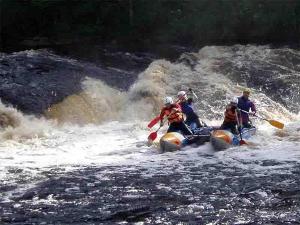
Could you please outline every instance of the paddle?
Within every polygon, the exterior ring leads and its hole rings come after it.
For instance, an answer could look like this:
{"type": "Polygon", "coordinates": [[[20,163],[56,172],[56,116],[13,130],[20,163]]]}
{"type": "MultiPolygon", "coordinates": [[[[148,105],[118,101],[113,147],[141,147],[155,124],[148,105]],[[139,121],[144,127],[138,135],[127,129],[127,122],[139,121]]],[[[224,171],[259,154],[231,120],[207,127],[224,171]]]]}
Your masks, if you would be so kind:
{"type": "Polygon", "coordinates": [[[187,89],[192,93],[194,97],[198,100],[198,97],[195,93],[191,88],[187,89]]]}
{"type": "Polygon", "coordinates": [[[235,110],[236,114],[236,118],[238,126],[238,130],[240,138],[240,140],[239,144],[242,145],[246,144],[248,143],[244,141],[242,137],[242,132],[241,134],[242,127],[241,123],[239,119],[237,110],[235,110]]]}
{"type": "MultiPolygon", "coordinates": [[[[278,121],[274,120],[270,120],[257,115],[252,115],[255,117],[259,118],[268,122],[269,122],[269,124],[279,129],[283,129],[284,128],[284,124],[278,121]]],[[[249,114],[249,112],[240,109],[241,111],[246,113],[249,114]]]]}
{"type": "Polygon", "coordinates": [[[157,130],[149,134],[148,139],[149,141],[153,141],[157,138],[157,134],[161,127],[163,127],[163,126],[165,122],[169,117],[171,114],[170,115],[166,117],[166,118],[157,130]]]}
{"type": "Polygon", "coordinates": [[[156,117],[152,120],[151,120],[147,126],[149,127],[147,128],[152,128],[156,123],[160,121],[160,115],[159,115],[156,117]]]}
{"type": "Polygon", "coordinates": [[[162,126],[160,126],[157,130],[149,134],[151,135],[148,136],[148,140],[151,141],[149,140],[154,141],[157,137],[157,133],[160,129],[162,126]]]}
{"type": "MultiPolygon", "coordinates": [[[[194,91],[190,88],[188,90],[191,92],[196,99],[197,100],[199,100],[198,96],[196,95],[194,91]]],[[[201,123],[204,128],[206,126],[207,128],[207,125],[204,121],[199,118],[198,118],[200,123],[200,125],[201,123]]]]}
{"type": "MultiPolygon", "coordinates": [[[[159,128],[163,127],[164,124],[172,114],[169,114],[157,130],[149,134],[148,139],[150,141],[154,141],[157,137],[157,132],[161,129],[159,128]]],[[[159,118],[160,120],[160,117],[159,118]]]]}

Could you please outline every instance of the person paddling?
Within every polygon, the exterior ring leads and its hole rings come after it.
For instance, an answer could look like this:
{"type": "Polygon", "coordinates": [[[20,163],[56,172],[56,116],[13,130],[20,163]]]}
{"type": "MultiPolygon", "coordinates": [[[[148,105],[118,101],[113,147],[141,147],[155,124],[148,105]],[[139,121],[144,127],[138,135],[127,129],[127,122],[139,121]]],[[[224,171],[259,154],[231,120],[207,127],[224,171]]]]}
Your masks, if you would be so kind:
{"type": "Polygon", "coordinates": [[[226,109],[224,115],[225,115],[224,120],[220,128],[220,129],[229,130],[234,134],[239,134],[239,130],[237,130],[242,128],[237,126],[241,124],[241,116],[240,112],[237,107],[238,101],[238,100],[239,99],[235,98],[230,101],[230,102],[226,107],[226,109]]]}
{"type": "Polygon", "coordinates": [[[186,117],[185,124],[186,124],[193,130],[197,128],[200,128],[204,126],[204,124],[200,121],[199,117],[195,111],[192,104],[193,104],[193,100],[192,98],[188,98],[186,92],[184,91],[179,91],[177,95],[179,103],[181,107],[182,111],[185,115],[186,117]]]}
{"type": "Polygon", "coordinates": [[[243,92],[242,96],[238,98],[238,102],[237,106],[240,110],[241,108],[241,113],[242,123],[243,127],[247,128],[251,128],[252,126],[252,124],[249,118],[249,114],[254,116],[256,113],[256,108],[254,103],[250,100],[249,101],[250,91],[251,90],[245,89],[243,92]],[[251,108],[251,113],[250,111],[251,108]],[[244,111],[246,112],[243,112],[244,111]],[[247,113],[248,112],[250,113],[247,113]]]}
{"type": "Polygon", "coordinates": [[[164,106],[161,110],[160,117],[160,126],[163,126],[164,122],[163,122],[165,115],[167,118],[169,123],[169,127],[167,131],[168,132],[176,132],[180,131],[183,135],[191,135],[193,134],[189,128],[188,128],[184,122],[183,114],[181,108],[179,104],[173,102],[173,101],[172,97],[166,97],[164,106]]]}

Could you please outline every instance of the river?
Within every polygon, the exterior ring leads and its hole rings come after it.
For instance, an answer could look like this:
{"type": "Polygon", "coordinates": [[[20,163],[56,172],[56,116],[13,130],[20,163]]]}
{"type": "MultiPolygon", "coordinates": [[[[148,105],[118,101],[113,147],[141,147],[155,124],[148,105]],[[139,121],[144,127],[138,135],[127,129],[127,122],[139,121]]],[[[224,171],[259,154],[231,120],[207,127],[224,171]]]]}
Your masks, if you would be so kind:
{"type": "MultiPolygon", "coordinates": [[[[11,106],[0,104],[0,111],[7,124],[0,130],[0,224],[169,224],[236,224],[300,224],[300,119],[299,115],[300,63],[300,51],[288,48],[271,48],[270,46],[236,45],[234,46],[207,46],[196,52],[186,52],[177,60],[172,62],[165,59],[153,60],[146,69],[138,74],[118,72],[124,74],[118,87],[116,76],[113,83],[109,83],[109,70],[105,70],[105,79],[101,79],[101,75],[93,76],[85,73],[83,79],[79,79],[80,89],[71,92],[61,101],[52,104],[36,115],[25,114],[11,106]],[[159,111],[164,95],[176,96],[177,91],[192,88],[199,98],[196,107],[201,118],[210,125],[217,125],[221,123],[225,104],[234,96],[238,96],[247,85],[251,90],[251,97],[255,102],[260,116],[282,121],[285,125],[284,130],[278,130],[266,122],[256,119],[252,119],[258,129],[257,135],[252,139],[250,145],[231,148],[225,151],[216,152],[209,143],[198,147],[186,147],[180,151],[160,154],[156,146],[147,146],[146,140],[150,132],[146,125],[159,111]],[[126,84],[126,75],[130,78],[126,84]]],[[[82,62],[46,52],[43,56],[63,64],[72,61],[72,65],[78,66],[87,65],[82,62]]],[[[39,50],[32,50],[27,57],[39,57],[39,50]]],[[[14,55],[4,55],[6,61],[14,55]]],[[[24,56],[24,52],[12,54],[24,56]]],[[[165,126],[159,135],[167,131],[165,126]]],[[[63,83],[64,79],[57,81],[63,83]]]]}

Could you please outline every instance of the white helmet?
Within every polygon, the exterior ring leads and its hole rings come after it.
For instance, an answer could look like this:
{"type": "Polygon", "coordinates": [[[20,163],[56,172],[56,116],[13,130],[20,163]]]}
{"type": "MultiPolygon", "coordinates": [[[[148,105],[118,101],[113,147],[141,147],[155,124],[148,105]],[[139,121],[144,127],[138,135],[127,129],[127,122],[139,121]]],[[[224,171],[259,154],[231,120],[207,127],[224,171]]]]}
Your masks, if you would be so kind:
{"type": "Polygon", "coordinates": [[[185,91],[179,91],[177,95],[178,98],[181,99],[187,100],[187,95],[185,91]]]}
{"type": "Polygon", "coordinates": [[[238,103],[238,99],[239,98],[235,97],[231,99],[230,103],[233,104],[237,105],[238,103]]]}
{"type": "Polygon", "coordinates": [[[164,101],[165,106],[166,105],[171,104],[173,104],[173,100],[172,97],[166,97],[164,101]]]}

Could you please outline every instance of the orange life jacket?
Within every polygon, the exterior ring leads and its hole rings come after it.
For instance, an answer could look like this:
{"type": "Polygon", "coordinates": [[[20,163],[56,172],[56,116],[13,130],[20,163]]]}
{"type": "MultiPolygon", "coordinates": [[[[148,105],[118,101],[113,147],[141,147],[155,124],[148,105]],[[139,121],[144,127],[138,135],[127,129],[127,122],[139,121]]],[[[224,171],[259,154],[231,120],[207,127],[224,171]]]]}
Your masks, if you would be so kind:
{"type": "Polygon", "coordinates": [[[184,120],[182,110],[181,112],[181,108],[179,104],[173,104],[169,107],[164,107],[161,111],[160,117],[162,121],[165,115],[166,117],[167,115],[169,123],[178,122],[180,122],[184,120]]]}
{"type": "Polygon", "coordinates": [[[235,110],[231,110],[233,109],[229,106],[227,106],[226,109],[225,114],[224,112],[225,116],[224,121],[225,123],[232,122],[237,122],[236,113],[236,111],[235,110]]]}

